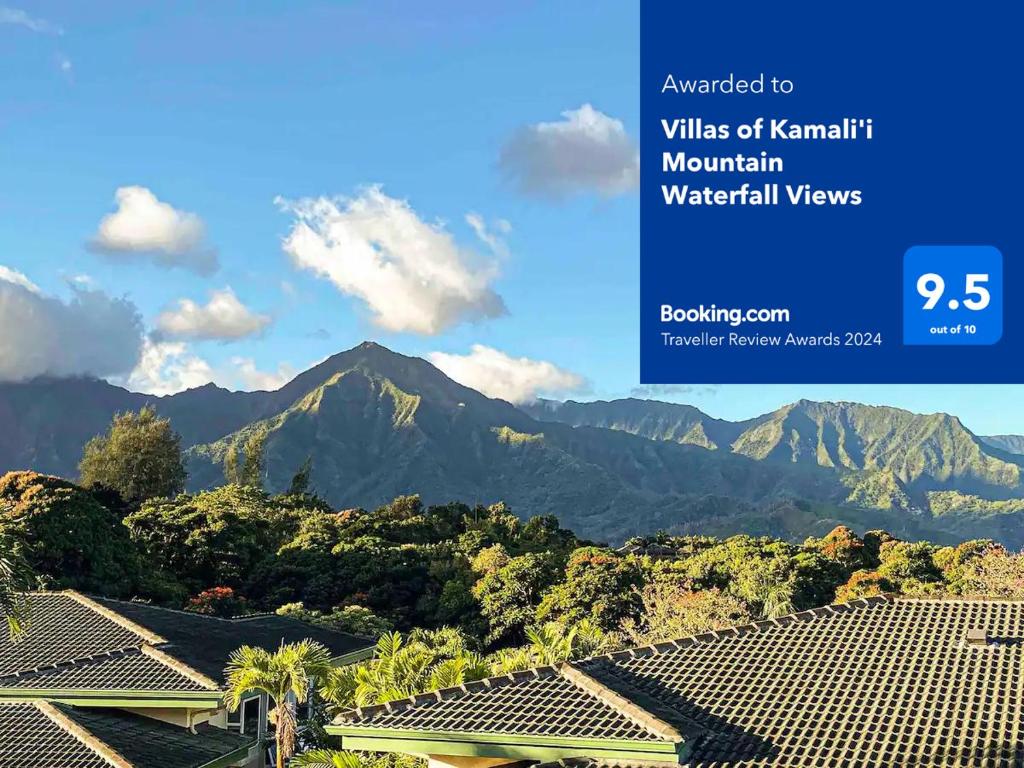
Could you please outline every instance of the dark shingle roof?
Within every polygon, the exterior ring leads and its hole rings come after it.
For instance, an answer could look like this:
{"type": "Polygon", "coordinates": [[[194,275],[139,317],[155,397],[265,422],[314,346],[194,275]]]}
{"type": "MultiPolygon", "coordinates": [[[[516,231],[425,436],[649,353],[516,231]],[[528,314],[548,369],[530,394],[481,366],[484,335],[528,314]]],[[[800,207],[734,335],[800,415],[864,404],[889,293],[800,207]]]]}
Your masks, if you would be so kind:
{"type": "Polygon", "coordinates": [[[373,647],[369,639],[315,627],[276,615],[228,620],[154,607],[150,605],[87,597],[69,591],[56,593],[34,593],[30,600],[31,617],[27,635],[16,642],[5,636],[0,639],[0,689],[67,689],[195,692],[219,690],[229,655],[242,644],[256,645],[271,650],[284,643],[309,637],[326,645],[336,656],[373,647]]]}
{"type": "Polygon", "coordinates": [[[30,631],[16,643],[5,637],[0,642],[0,677],[130,647],[137,647],[146,641],[139,634],[94,610],[71,593],[35,593],[30,600],[31,616],[30,631]]]}
{"type": "Polygon", "coordinates": [[[4,768],[159,768],[196,768],[254,744],[254,738],[204,725],[197,726],[195,735],[183,728],[117,710],[81,709],[65,705],[40,703],[0,703],[0,765],[4,768]]]}
{"type": "Polygon", "coordinates": [[[182,691],[198,691],[211,690],[211,686],[201,684],[138,648],[134,648],[77,661],[73,664],[25,674],[0,678],[0,688],[25,689],[51,689],[182,691]]]}
{"type": "MultiPolygon", "coordinates": [[[[879,597],[823,608],[770,621],[574,663],[583,673],[670,724],[697,723],[704,732],[688,739],[693,750],[688,761],[695,768],[727,766],[796,768],[931,765],[1006,768],[1024,765],[1024,602],[914,600],[879,597]],[[985,629],[990,643],[978,646],[966,643],[968,629],[985,629]]],[[[479,693],[463,692],[458,713],[443,724],[449,729],[477,731],[479,693]]],[[[382,725],[378,713],[349,712],[344,724],[382,725]]],[[[564,720],[559,736],[580,734],[590,718],[564,720]]],[[[556,707],[552,701],[524,701],[518,718],[529,718],[537,706],[556,707]]],[[[439,706],[425,700],[425,704],[406,704],[402,722],[411,722],[415,711],[439,706]]]]}
{"type": "Polygon", "coordinates": [[[543,667],[528,673],[489,678],[486,682],[466,684],[465,689],[448,689],[440,700],[437,696],[421,696],[414,700],[363,708],[342,717],[372,728],[395,728],[434,731],[456,730],[489,733],[547,736],[578,736],[583,738],[627,739],[645,741],[665,740],[663,736],[645,725],[637,722],[605,701],[561,675],[555,667],[543,667]]]}
{"type": "Polygon", "coordinates": [[[134,622],[165,638],[169,644],[160,647],[166,652],[213,679],[220,680],[229,655],[241,645],[246,644],[274,650],[283,642],[293,642],[308,638],[322,643],[336,656],[371,648],[374,643],[370,639],[317,627],[284,617],[273,615],[235,619],[224,619],[162,608],[142,603],[93,598],[96,602],[134,622]]]}
{"type": "Polygon", "coordinates": [[[49,717],[33,703],[20,704],[0,704],[0,766],[7,768],[111,768],[111,764],[96,752],[49,717]]]}
{"type": "Polygon", "coordinates": [[[62,713],[107,745],[136,768],[196,768],[243,748],[251,747],[256,742],[253,737],[205,725],[197,725],[195,735],[186,729],[140,716],[115,710],[78,708],[56,705],[62,713]]]}

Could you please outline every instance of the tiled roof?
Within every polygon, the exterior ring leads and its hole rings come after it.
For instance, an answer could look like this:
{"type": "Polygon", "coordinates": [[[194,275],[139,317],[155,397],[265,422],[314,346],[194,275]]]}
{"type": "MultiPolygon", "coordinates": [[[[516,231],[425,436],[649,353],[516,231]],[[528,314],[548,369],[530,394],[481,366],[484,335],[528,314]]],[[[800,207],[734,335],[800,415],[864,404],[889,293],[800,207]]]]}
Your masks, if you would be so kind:
{"type": "Polygon", "coordinates": [[[133,648],[76,661],[72,664],[0,678],[0,688],[29,689],[137,690],[158,691],[204,691],[216,690],[216,686],[204,685],[171,667],[139,648],[133,648]]]}
{"type": "Polygon", "coordinates": [[[372,640],[310,626],[287,618],[272,616],[228,620],[164,609],[142,604],[87,597],[70,592],[33,593],[30,600],[31,619],[26,635],[15,643],[5,635],[0,638],[0,689],[53,689],[194,692],[219,690],[225,666],[232,651],[245,643],[273,650],[282,643],[310,637],[325,644],[336,655],[372,648],[372,640]]]}
{"type": "Polygon", "coordinates": [[[137,647],[147,641],[139,633],[99,613],[72,593],[35,593],[30,597],[31,629],[20,641],[15,643],[6,638],[0,639],[0,676],[3,676],[131,647],[137,647]]]}
{"type": "Polygon", "coordinates": [[[443,691],[440,696],[428,694],[402,701],[362,708],[342,715],[342,719],[373,728],[393,728],[429,731],[462,731],[543,736],[577,736],[584,738],[624,739],[646,741],[666,740],[665,735],[656,731],[651,723],[642,723],[560,673],[556,667],[543,667],[532,671],[494,678],[443,691]]]}
{"type": "Polygon", "coordinates": [[[63,728],[33,703],[20,704],[0,704],[0,764],[6,768],[40,768],[44,766],[55,768],[111,768],[111,764],[98,753],[63,728]]]}
{"type": "MultiPolygon", "coordinates": [[[[865,768],[926,765],[1008,768],[1024,765],[1024,602],[915,600],[878,597],[823,608],[765,622],[576,662],[574,668],[671,725],[697,723],[703,731],[691,730],[689,764],[695,768],[726,766],[796,768],[865,768]],[[980,630],[988,642],[968,643],[968,630],[980,630]]],[[[448,730],[486,732],[503,726],[494,718],[480,720],[493,709],[484,695],[466,688],[447,720],[432,721],[448,730]]],[[[376,709],[347,712],[342,723],[403,728],[445,703],[424,697],[399,705],[398,719],[383,718],[376,709]]],[[[515,719],[528,720],[543,709],[558,710],[560,689],[552,688],[546,696],[522,697],[515,719]]],[[[594,724],[583,711],[579,717],[564,719],[557,735],[581,735],[594,724]]],[[[526,688],[524,682],[508,684],[507,689],[526,688]]],[[[575,760],[582,768],[595,761],[575,760]]],[[[501,694],[511,700],[513,689],[501,694]]]]}
{"type": "Polygon", "coordinates": [[[108,709],[89,709],[55,705],[65,715],[121,756],[134,768],[197,768],[238,750],[252,746],[256,742],[253,737],[206,725],[197,725],[194,734],[187,729],[121,711],[108,709]]]}
{"type": "Polygon", "coordinates": [[[288,618],[274,615],[264,615],[251,618],[225,619],[157,607],[142,603],[92,598],[99,604],[166,639],[168,644],[160,646],[164,651],[213,679],[221,681],[228,656],[241,645],[246,644],[274,650],[283,642],[293,642],[308,638],[322,643],[336,656],[373,648],[374,640],[314,626],[288,618]]]}
{"type": "Polygon", "coordinates": [[[92,710],[48,703],[0,703],[0,765],[4,768],[197,768],[253,744],[253,738],[200,724],[194,734],[183,728],[117,710],[92,710]]]}

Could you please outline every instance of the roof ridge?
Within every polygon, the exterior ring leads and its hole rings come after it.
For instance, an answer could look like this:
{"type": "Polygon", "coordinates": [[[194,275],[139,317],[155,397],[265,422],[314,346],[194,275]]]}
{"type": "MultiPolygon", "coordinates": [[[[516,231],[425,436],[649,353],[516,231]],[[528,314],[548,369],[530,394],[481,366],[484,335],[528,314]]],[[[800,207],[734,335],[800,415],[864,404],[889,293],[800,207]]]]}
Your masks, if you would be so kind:
{"type": "Polygon", "coordinates": [[[443,701],[484,690],[491,690],[524,680],[559,676],[559,672],[554,665],[542,665],[535,667],[491,676],[459,685],[438,689],[378,704],[353,707],[338,713],[336,718],[349,719],[371,717],[382,712],[393,713],[421,704],[436,701],[443,701]]]}
{"type": "Polygon", "coordinates": [[[899,595],[893,594],[893,600],[899,602],[947,603],[954,603],[973,604],[977,603],[1024,604],[1024,599],[1020,598],[981,596],[956,596],[944,597],[938,596],[934,597],[909,595],[899,595]]]}
{"type": "Polygon", "coordinates": [[[154,659],[196,683],[215,691],[221,691],[221,685],[179,659],[162,650],[147,644],[140,647],[141,653],[154,659]]]}
{"type": "Polygon", "coordinates": [[[899,598],[890,592],[841,602],[833,603],[780,616],[728,627],[645,645],[599,654],[579,660],[583,662],[593,660],[609,660],[614,661],[627,658],[647,657],[699,644],[787,625],[795,621],[807,621],[841,614],[885,603],[893,603],[899,598]]]}
{"type": "MultiPolygon", "coordinates": [[[[829,615],[846,613],[852,610],[895,601],[895,597],[890,594],[882,594],[829,605],[789,614],[779,617],[707,632],[672,640],[600,654],[577,660],[577,664],[593,661],[644,657],[726,637],[777,626],[784,626],[793,621],[802,621],[829,615]]],[[[543,676],[562,676],[558,666],[549,664],[488,677],[454,686],[421,693],[379,704],[353,707],[338,713],[336,718],[350,721],[373,716],[382,712],[392,713],[425,703],[445,700],[485,689],[489,689],[543,676]]]]}
{"type": "Polygon", "coordinates": [[[64,594],[100,615],[143,638],[147,642],[155,644],[162,644],[168,642],[165,638],[109,608],[74,590],[66,590],[60,594],[64,594]]]}
{"type": "Polygon", "coordinates": [[[82,666],[88,666],[95,663],[102,663],[111,659],[132,655],[132,652],[141,653],[141,646],[125,646],[69,659],[30,669],[20,670],[0,676],[0,682],[25,679],[46,675],[61,670],[82,666]]]}
{"type": "MultiPolygon", "coordinates": [[[[127,605],[138,606],[170,613],[208,620],[229,623],[236,623],[253,619],[277,616],[277,614],[269,611],[246,614],[234,617],[224,617],[167,607],[139,600],[126,600],[97,595],[99,599],[109,602],[127,605]]],[[[85,599],[91,599],[87,595],[85,599]]]]}
{"type": "Polygon", "coordinates": [[[118,752],[75,721],[56,706],[47,701],[36,701],[35,705],[37,709],[63,730],[97,754],[109,764],[115,768],[133,768],[133,765],[118,752]]]}
{"type": "Polygon", "coordinates": [[[684,736],[673,726],[584,672],[567,660],[556,667],[560,675],[577,687],[597,699],[646,730],[666,740],[678,743],[684,741],[684,736]]]}

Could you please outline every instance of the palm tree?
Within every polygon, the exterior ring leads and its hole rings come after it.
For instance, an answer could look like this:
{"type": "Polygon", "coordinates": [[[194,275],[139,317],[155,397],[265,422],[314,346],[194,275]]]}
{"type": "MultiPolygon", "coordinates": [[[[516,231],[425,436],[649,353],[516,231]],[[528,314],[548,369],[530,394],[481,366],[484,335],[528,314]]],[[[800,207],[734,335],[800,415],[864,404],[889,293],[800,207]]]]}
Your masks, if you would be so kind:
{"type": "Polygon", "coordinates": [[[447,627],[437,630],[415,630],[406,638],[397,632],[384,634],[378,641],[373,660],[365,664],[333,669],[320,691],[323,697],[340,707],[364,706],[408,697],[420,692],[454,686],[485,677],[490,671],[488,664],[481,656],[468,650],[460,633],[447,627]]]}
{"type": "Polygon", "coordinates": [[[764,597],[762,611],[764,619],[773,619],[793,613],[796,609],[793,602],[794,590],[789,581],[769,587],[764,597]]]}
{"type": "Polygon", "coordinates": [[[607,645],[607,639],[603,630],[589,619],[584,619],[571,627],[555,622],[550,622],[540,626],[527,629],[526,633],[530,645],[518,648],[501,650],[495,655],[494,673],[503,673],[587,657],[601,651],[607,645]]]}
{"type": "Polygon", "coordinates": [[[324,749],[320,749],[300,754],[293,759],[292,765],[304,768],[362,768],[362,761],[356,754],[349,752],[324,749]]]}
{"type": "Polygon", "coordinates": [[[6,621],[11,640],[16,641],[23,636],[30,617],[30,608],[27,594],[34,586],[34,576],[17,543],[5,535],[0,534],[0,612],[6,621]]]}
{"type": "Polygon", "coordinates": [[[237,709],[246,693],[254,692],[264,693],[273,701],[277,768],[283,768],[286,759],[294,754],[296,741],[297,725],[294,712],[288,701],[288,695],[292,694],[297,702],[305,702],[310,692],[314,679],[327,677],[332,668],[330,651],[319,643],[307,639],[296,643],[282,644],[278,650],[272,653],[260,648],[245,645],[233,652],[226,668],[226,685],[225,702],[231,710],[237,709]]]}

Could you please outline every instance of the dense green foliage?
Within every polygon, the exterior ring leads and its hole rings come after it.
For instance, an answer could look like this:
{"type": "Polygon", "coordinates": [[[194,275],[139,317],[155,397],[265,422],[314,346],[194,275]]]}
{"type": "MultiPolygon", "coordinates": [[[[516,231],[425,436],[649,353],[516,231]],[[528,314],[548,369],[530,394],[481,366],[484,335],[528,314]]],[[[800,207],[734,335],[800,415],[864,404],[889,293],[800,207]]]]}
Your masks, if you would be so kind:
{"type": "Polygon", "coordinates": [[[9,639],[16,641],[23,636],[30,619],[31,611],[25,594],[35,586],[35,575],[24,556],[23,546],[17,539],[6,533],[0,533],[0,615],[7,624],[9,639]]]}
{"type": "Polygon", "coordinates": [[[907,594],[1024,596],[1024,561],[991,541],[970,541],[955,547],[903,541],[879,530],[860,537],[841,525],[826,536],[797,544],[767,537],[658,536],[631,540],[621,551],[581,541],[548,516],[522,521],[504,504],[472,507],[457,503],[427,506],[414,496],[401,497],[372,511],[353,509],[336,511],[312,494],[272,495],[255,486],[227,485],[210,491],[149,500],[125,515],[102,505],[103,496],[62,480],[33,473],[11,473],[0,480],[0,533],[23,548],[27,561],[47,584],[121,596],[134,596],[219,616],[271,609],[315,623],[373,637],[394,630],[454,628],[463,632],[473,653],[525,647],[546,627],[593,628],[611,645],[790,612],[887,590],[907,594]]]}
{"type": "Polygon", "coordinates": [[[307,500],[301,497],[271,497],[256,487],[227,485],[211,491],[180,495],[174,499],[161,498],[148,501],[125,518],[124,522],[147,561],[159,569],[175,575],[191,593],[213,586],[244,587],[254,570],[282,545],[298,527],[307,500]]]}
{"type": "Polygon", "coordinates": [[[126,597],[141,588],[141,573],[129,532],[117,514],[100,504],[92,494],[68,481],[31,472],[12,472],[0,478],[0,533],[23,545],[26,558],[33,569],[46,583],[55,587],[74,587],[88,591],[126,597]]]}
{"type": "Polygon", "coordinates": [[[184,489],[186,474],[181,454],[180,437],[171,427],[169,419],[159,417],[151,407],[144,407],[137,413],[128,412],[116,414],[107,433],[92,438],[85,446],[79,468],[81,483],[86,486],[100,486],[117,492],[126,503],[134,505],[151,498],[175,496],[184,489]]]}

